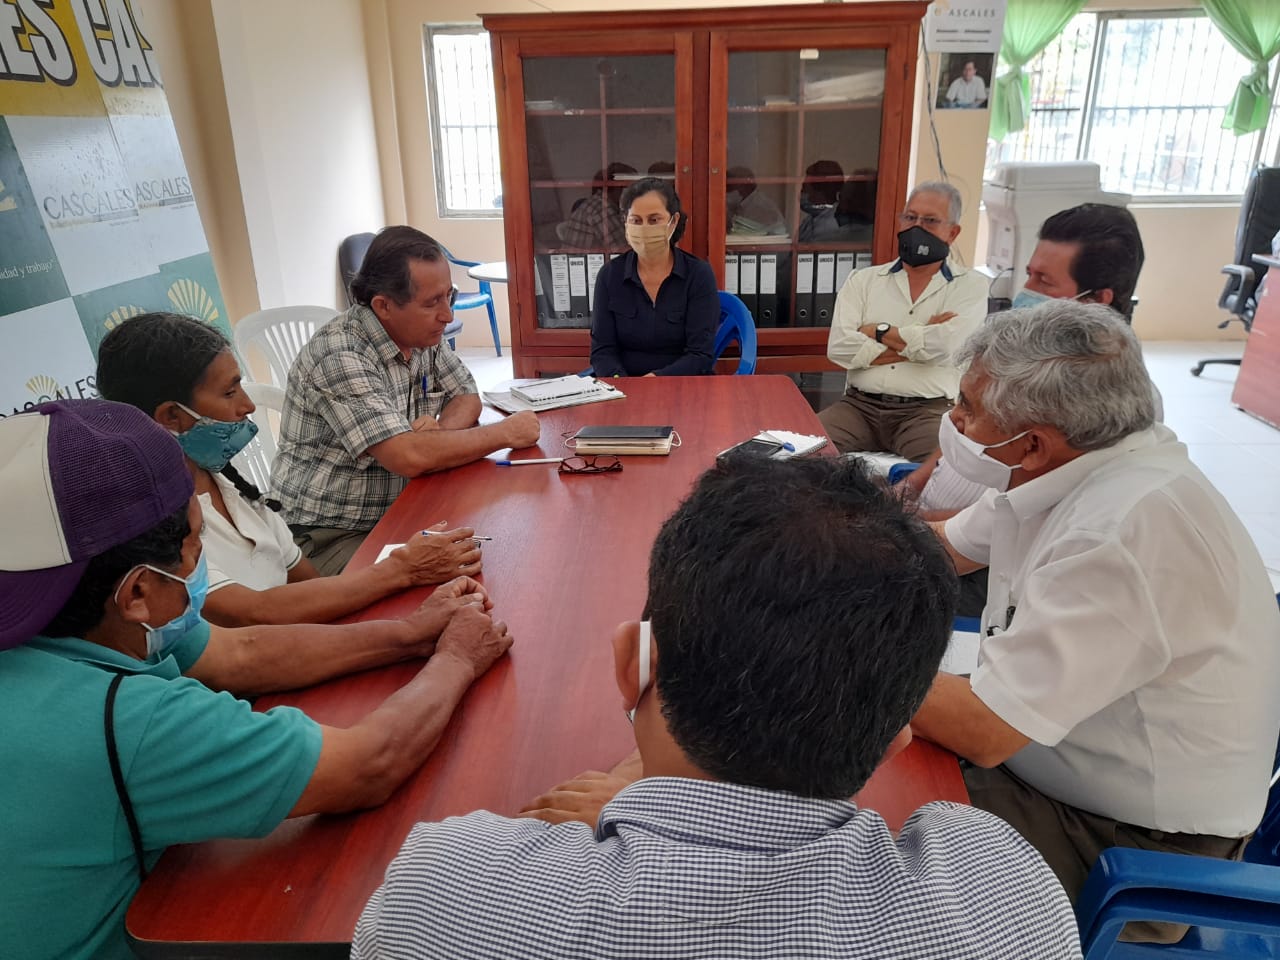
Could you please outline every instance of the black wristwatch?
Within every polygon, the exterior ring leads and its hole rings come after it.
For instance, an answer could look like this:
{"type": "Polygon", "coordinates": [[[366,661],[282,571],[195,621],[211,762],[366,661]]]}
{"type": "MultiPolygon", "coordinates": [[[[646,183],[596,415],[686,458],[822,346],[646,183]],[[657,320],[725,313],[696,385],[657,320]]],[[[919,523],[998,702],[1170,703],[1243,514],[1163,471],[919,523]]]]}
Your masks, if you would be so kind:
{"type": "Polygon", "coordinates": [[[883,338],[892,328],[891,324],[883,322],[875,326],[875,339],[877,343],[883,343],[883,338]]]}

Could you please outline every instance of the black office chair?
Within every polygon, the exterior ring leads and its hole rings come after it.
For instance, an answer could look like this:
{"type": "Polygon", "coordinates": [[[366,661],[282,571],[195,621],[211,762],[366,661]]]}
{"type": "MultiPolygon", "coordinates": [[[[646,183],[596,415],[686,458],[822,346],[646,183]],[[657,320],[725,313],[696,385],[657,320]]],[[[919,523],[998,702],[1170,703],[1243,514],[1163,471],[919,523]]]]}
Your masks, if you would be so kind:
{"type": "MultiPolygon", "coordinates": [[[[1256,253],[1270,253],[1272,239],[1280,229],[1280,167],[1259,167],[1252,175],[1242,201],[1241,212],[1236,235],[1235,262],[1222,267],[1221,272],[1229,278],[1219,301],[1219,307],[1232,315],[1217,325],[1221,330],[1236,321],[1242,322],[1247,332],[1251,327],[1257,303],[1258,287],[1268,268],[1253,261],[1252,255],[1256,253]]],[[[1213,358],[1199,361],[1190,371],[1198,377],[1207,364],[1240,365],[1240,358],[1213,358]]]]}

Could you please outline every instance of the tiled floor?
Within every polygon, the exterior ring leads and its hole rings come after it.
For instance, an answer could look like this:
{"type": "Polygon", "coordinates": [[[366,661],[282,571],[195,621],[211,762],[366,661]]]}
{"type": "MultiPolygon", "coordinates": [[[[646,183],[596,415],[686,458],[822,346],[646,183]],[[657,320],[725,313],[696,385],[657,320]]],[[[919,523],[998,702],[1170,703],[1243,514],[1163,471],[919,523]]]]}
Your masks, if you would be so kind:
{"type": "MultiPolygon", "coordinates": [[[[1280,587],[1280,432],[1235,408],[1229,400],[1238,368],[1221,365],[1208,366],[1200,378],[1190,376],[1190,367],[1201,357],[1240,356],[1243,343],[1183,342],[1154,342],[1144,346],[1148,367],[1164,398],[1166,423],[1187,443],[1192,457],[1233,506],[1252,535],[1279,591],[1280,587]]],[[[491,349],[463,348],[461,354],[483,389],[513,376],[509,357],[495,358],[491,349]]]]}

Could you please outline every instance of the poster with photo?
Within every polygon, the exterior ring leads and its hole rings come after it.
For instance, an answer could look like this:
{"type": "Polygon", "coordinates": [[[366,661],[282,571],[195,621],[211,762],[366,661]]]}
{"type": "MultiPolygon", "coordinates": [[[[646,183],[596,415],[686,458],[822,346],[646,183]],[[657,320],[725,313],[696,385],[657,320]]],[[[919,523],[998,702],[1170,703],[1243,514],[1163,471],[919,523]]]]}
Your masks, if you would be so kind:
{"type": "Polygon", "coordinates": [[[995,53],[946,53],[941,58],[936,104],[939,109],[963,109],[986,110],[989,106],[995,53]]]}

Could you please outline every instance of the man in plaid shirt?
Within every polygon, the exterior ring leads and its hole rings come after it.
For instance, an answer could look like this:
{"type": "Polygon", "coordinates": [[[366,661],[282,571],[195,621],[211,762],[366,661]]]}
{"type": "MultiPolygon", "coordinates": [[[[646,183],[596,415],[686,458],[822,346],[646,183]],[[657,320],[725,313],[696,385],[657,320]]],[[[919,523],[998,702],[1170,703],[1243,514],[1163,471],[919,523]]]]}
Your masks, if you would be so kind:
{"type": "Polygon", "coordinates": [[[583,775],[534,802],[521,820],[484,811],[415,827],[356,926],[354,960],[426,957],[567,960],[571,958],[865,958],[869,960],[1070,960],[1081,957],[1075,920],[1059,883],[1033,848],[1001,819],[962,804],[934,802],[913,813],[895,840],[879,815],[850,801],[880,762],[908,744],[910,716],[926,695],[949,639],[956,586],[951,565],[926,528],[873,483],[860,465],[823,458],[783,462],[743,457],[710,470],[658,535],[651,558],[645,620],[620,624],[613,638],[616,683],[633,718],[643,777],[636,782],[596,772],[583,775]]]}
{"type": "Polygon", "coordinates": [[[338,574],[382,515],[413,477],[471,462],[499,449],[531,446],[539,439],[539,424],[534,413],[519,413],[497,423],[477,426],[481,405],[474,379],[453,351],[441,343],[456,294],[443,250],[433,239],[410,226],[385,228],[372,242],[351,290],[357,304],[322,328],[302,350],[289,375],[272,483],[299,545],[323,575],[338,574]]]}

